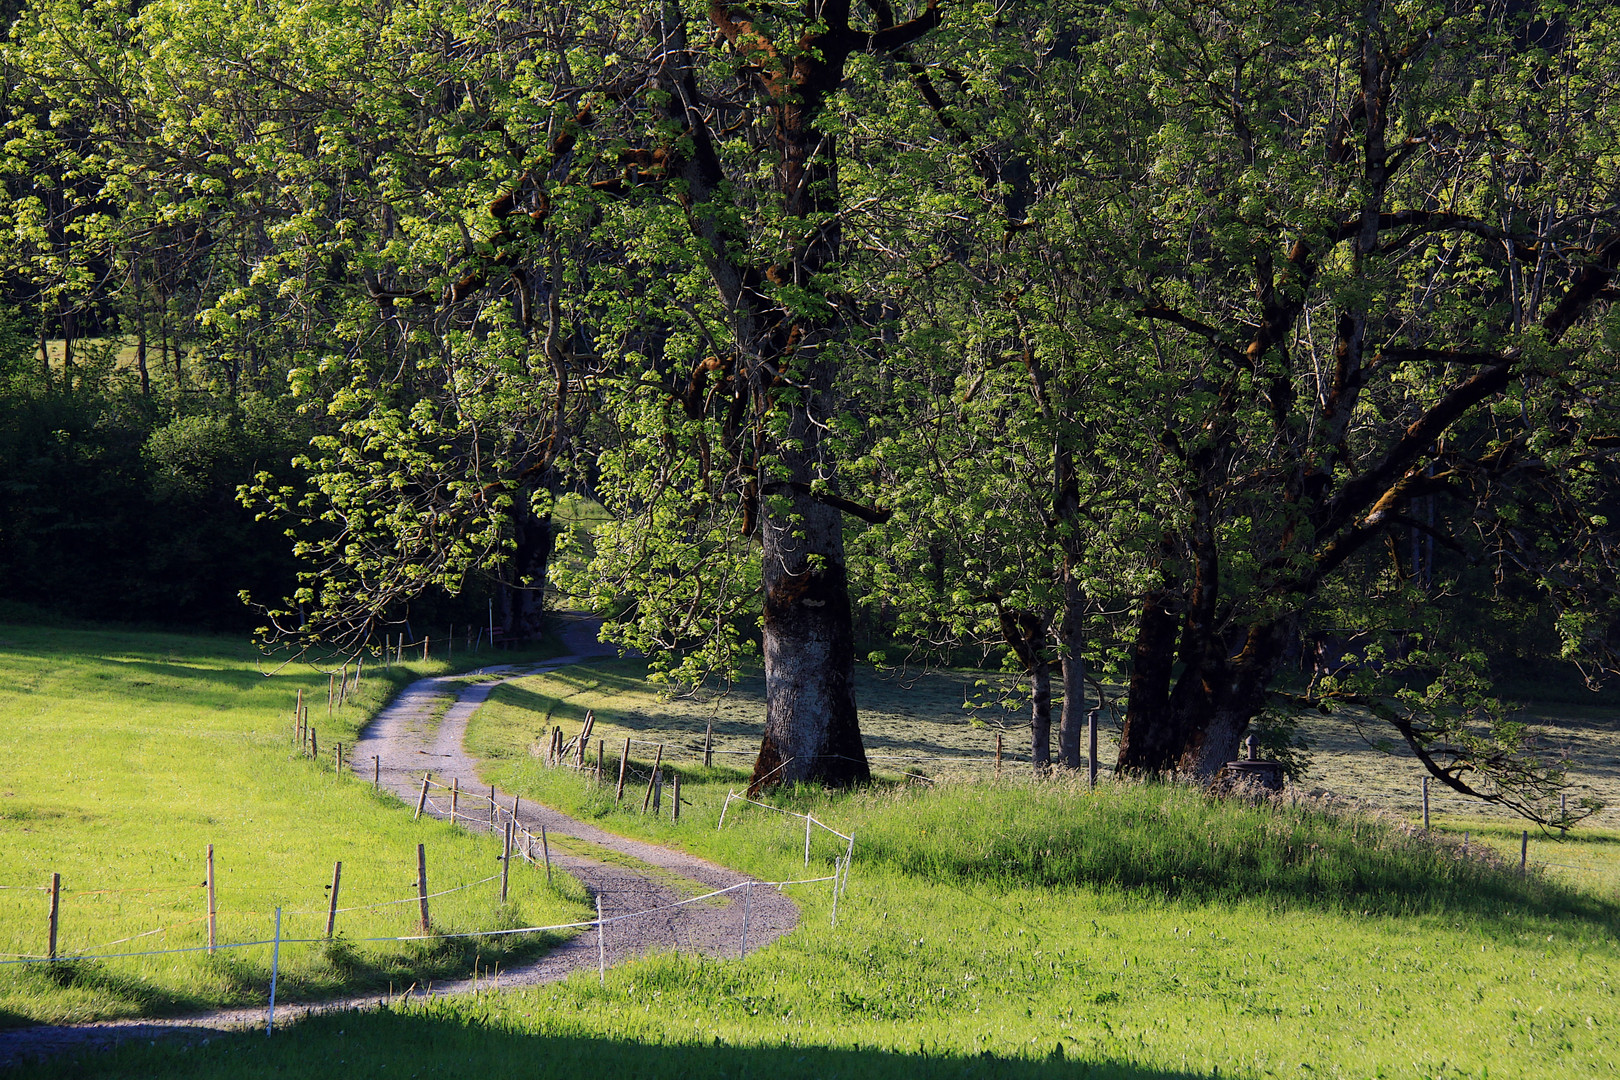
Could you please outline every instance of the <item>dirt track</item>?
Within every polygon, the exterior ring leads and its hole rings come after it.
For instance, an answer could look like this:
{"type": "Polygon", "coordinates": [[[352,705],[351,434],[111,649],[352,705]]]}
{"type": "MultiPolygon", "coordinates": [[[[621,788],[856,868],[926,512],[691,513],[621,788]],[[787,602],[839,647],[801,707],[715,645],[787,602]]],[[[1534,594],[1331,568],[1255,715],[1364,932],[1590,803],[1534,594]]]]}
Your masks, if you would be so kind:
{"type": "MultiPolygon", "coordinates": [[[[554,855],[552,862],[577,878],[593,897],[600,897],[605,918],[651,912],[607,924],[604,949],[610,966],[657,949],[721,956],[738,954],[745,904],[743,889],[709,902],[668,907],[686,897],[665,883],[673,874],[720,890],[747,880],[745,875],[670,849],[617,836],[546,807],[522,803],[518,819],[525,827],[607,848],[618,857],[612,864],[575,854],[554,855]]],[[[476,764],[461,746],[468,720],[500,682],[610,654],[596,639],[594,621],[574,618],[565,622],[564,639],[570,655],[535,665],[490,667],[479,673],[500,677],[465,686],[466,675],[422,679],[410,685],[366,727],[352,753],[356,771],[370,780],[373,756],[379,757],[382,785],[402,798],[401,813],[413,811],[425,770],[438,780],[460,779],[468,789],[478,789],[476,764]],[[432,714],[448,695],[456,699],[435,725],[432,714]]],[[[73,1051],[108,1048],[129,1040],[179,1036],[203,1042],[213,1034],[264,1026],[264,1008],[220,1010],[187,1018],[74,1025],[43,1025],[0,1032],[0,1068],[73,1051]]],[[[500,972],[498,987],[513,988],[555,981],[598,964],[598,940],[594,928],[581,933],[536,961],[500,972]]],[[[798,924],[798,907],[773,887],[747,889],[747,929],[749,950],[778,938],[798,924]]],[[[379,999],[369,996],[277,1008],[277,1025],[311,1013],[372,1006],[379,999]]],[[[433,997],[490,988],[489,979],[434,983],[433,997]]],[[[496,792],[504,808],[512,805],[512,795],[496,792]]]]}

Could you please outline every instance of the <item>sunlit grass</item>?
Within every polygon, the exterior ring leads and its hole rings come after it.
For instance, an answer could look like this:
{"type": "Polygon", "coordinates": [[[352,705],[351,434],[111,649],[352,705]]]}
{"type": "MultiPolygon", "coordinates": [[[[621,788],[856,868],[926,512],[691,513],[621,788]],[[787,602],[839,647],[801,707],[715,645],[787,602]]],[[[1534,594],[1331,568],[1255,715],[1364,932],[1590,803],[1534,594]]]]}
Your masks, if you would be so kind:
{"type": "MultiPolygon", "coordinates": [[[[47,884],[53,871],[62,877],[58,955],[177,949],[206,941],[205,851],[214,844],[220,943],[269,939],[276,907],[282,907],[284,937],[323,937],[334,861],[343,861],[339,907],[361,907],[415,896],[416,843],[426,843],[430,892],[450,889],[496,875],[498,844],[430,820],[414,823],[400,801],[333,767],[337,743],[351,745],[360,726],[405,680],[445,669],[441,662],[413,663],[385,672],[373,665],[347,706],[326,715],[327,672],[306,664],[267,664],[252,649],[227,639],[4,626],[0,636],[0,865],[0,960],[46,953],[47,884]],[[293,703],[302,687],[322,751],[315,762],[300,756],[292,740],[293,703]]],[[[268,978],[268,947],[56,965],[0,965],[0,1023],[148,1015],[262,1001],[268,978]]],[[[283,950],[280,995],[290,1000],[449,977],[542,945],[507,939],[366,945],[360,939],[414,933],[417,906],[412,902],[338,915],[339,947],[294,945],[283,950]]],[[[495,881],[431,901],[436,929],[467,930],[564,922],[583,910],[577,885],[560,876],[556,891],[526,866],[513,867],[509,905],[501,906],[495,881]]]]}

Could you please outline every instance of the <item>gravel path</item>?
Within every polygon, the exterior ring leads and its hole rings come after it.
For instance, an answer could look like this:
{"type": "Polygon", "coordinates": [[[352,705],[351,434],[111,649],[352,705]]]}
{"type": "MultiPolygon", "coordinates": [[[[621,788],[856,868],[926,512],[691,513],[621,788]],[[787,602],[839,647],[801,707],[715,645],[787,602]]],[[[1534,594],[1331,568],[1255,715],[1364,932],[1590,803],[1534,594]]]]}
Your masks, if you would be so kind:
{"type": "MultiPolygon", "coordinates": [[[[647,912],[606,925],[604,950],[610,966],[657,949],[728,957],[738,954],[746,906],[749,950],[778,938],[798,924],[798,906],[775,888],[756,887],[679,908],[667,906],[687,897],[666,883],[672,873],[719,890],[748,880],[746,876],[687,854],[615,835],[546,807],[520,803],[519,822],[529,828],[614,851],[616,860],[610,864],[579,854],[553,854],[553,864],[573,875],[602,906],[605,918],[647,912]]],[[[470,792],[479,791],[476,763],[462,746],[468,720],[500,682],[612,654],[597,641],[594,619],[566,619],[563,636],[570,654],[538,665],[489,667],[477,672],[501,678],[462,686],[466,674],[423,679],[408,686],[367,726],[353,750],[355,772],[370,780],[375,756],[380,759],[381,784],[407,802],[401,812],[413,810],[426,770],[439,782],[459,778],[470,792]],[[456,699],[435,726],[432,713],[449,695],[456,699]]],[[[265,1010],[256,1006],[159,1021],[116,1021],[79,1025],[47,1025],[0,1031],[0,1069],[74,1051],[107,1049],[125,1041],[180,1037],[203,1043],[215,1034],[264,1026],[265,1010]]],[[[495,985],[503,989],[547,983],[598,965],[598,934],[591,928],[536,960],[501,972],[495,985]]],[[[313,1013],[370,1007],[379,1000],[373,995],[304,1005],[277,1006],[277,1023],[313,1013]]],[[[433,983],[433,997],[491,988],[488,978],[433,983]]],[[[513,804],[511,794],[495,793],[505,808],[513,804]]]]}

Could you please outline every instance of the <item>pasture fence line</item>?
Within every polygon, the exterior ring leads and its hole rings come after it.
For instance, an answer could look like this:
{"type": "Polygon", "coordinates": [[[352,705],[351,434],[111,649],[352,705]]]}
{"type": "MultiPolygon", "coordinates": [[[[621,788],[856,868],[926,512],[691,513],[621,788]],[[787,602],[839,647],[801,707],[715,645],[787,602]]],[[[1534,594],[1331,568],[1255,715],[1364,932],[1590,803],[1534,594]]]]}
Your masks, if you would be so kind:
{"type": "MultiPolygon", "coordinates": [[[[159,886],[125,889],[65,890],[59,873],[53,873],[49,886],[0,885],[0,890],[49,892],[50,900],[47,954],[1,953],[0,966],[68,963],[207,953],[271,946],[271,963],[266,1032],[273,1031],[276,992],[282,946],[319,945],[333,940],[337,915],[412,903],[421,904],[420,933],[345,938],[356,944],[386,944],[448,939],[476,939],[593,929],[598,935],[599,978],[605,983],[606,955],[605,934],[614,925],[744,892],[738,955],[746,957],[754,886],[773,888],[831,883],[831,925],[836,926],[838,900],[846,890],[855,839],[807,815],[796,814],[728,792],[726,808],[735,799],[806,819],[806,866],[811,832],[816,826],[847,841],[847,849],[833,858],[833,874],[760,882],[750,878],[694,896],[630,912],[607,915],[600,894],[595,896],[596,918],[552,924],[467,931],[432,931],[427,901],[499,881],[501,898],[505,900],[512,858],[518,857],[538,867],[533,850],[534,833],[516,816],[521,800],[514,797],[510,811],[494,797],[460,789],[457,778],[448,787],[424,774],[421,803],[438,812],[427,792],[434,788],[470,799],[489,801],[488,827],[503,831],[500,872],[435,893],[427,890],[425,844],[417,844],[418,877],[416,895],[341,908],[337,901],[343,862],[335,862],[328,905],[317,911],[275,905],[272,937],[220,943],[214,936],[218,911],[213,877],[214,845],[208,845],[204,857],[209,877],[200,886],[159,886]],[[206,889],[206,909],[198,916],[64,954],[57,950],[62,896],[167,891],[191,888],[206,889]],[[108,953],[102,951],[206,921],[209,925],[206,944],[108,953]],[[283,933],[284,915],[325,916],[325,934],[318,936],[288,936],[283,933]]],[[[548,885],[551,880],[551,856],[546,828],[539,824],[539,837],[548,885]]],[[[462,813],[460,823],[470,830],[485,823],[462,813]]]]}

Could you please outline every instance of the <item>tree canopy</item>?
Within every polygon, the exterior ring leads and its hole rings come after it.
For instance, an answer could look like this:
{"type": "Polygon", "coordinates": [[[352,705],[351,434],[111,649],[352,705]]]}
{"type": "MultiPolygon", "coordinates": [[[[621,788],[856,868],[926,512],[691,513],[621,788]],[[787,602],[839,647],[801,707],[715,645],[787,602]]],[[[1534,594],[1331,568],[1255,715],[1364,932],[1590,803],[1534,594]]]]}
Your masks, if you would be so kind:
{"type": "Polygon", "coordinates": [[[133,338],[144,387],[148,347],[214,374],[223,394],[289,395],[312,430],[295,468],[267,469],[247,497],[290,524],[309,567],[294,604],[274,605],[276,632],[364,649],[410,597],[494,574],[515,628],[534,633],[545,581],[606,614],[606,633],[679,682],[763,659],[769,709],[754,785],[867,778],[851,679],[858,631],[938,662],[974,647],[1025,680],[1040,765],[1058,701],[1057,766],[1080,765],[1080,730],[1107,677],[1126,683],[1120,768],[1212,779],[1253,727],[1287,731],[1302,712],[1354,706],[1386,723],[1443,783],[1545,820],[1560,775],[1489,689],[1504,609],[1595,678],[1613,667],[1614,277],[1620,249],[1615,162],[1617,21],[1607,4],[1037,2],[548,4],[493,0],[336,5],[44,0],[25,6],[8,42],[7,267],[16,301],[69,342],[86,319],[133,338]],[[570,490],[601,501],[610,519],[588,535],[555,526],[553,502],[570,490]]]}

